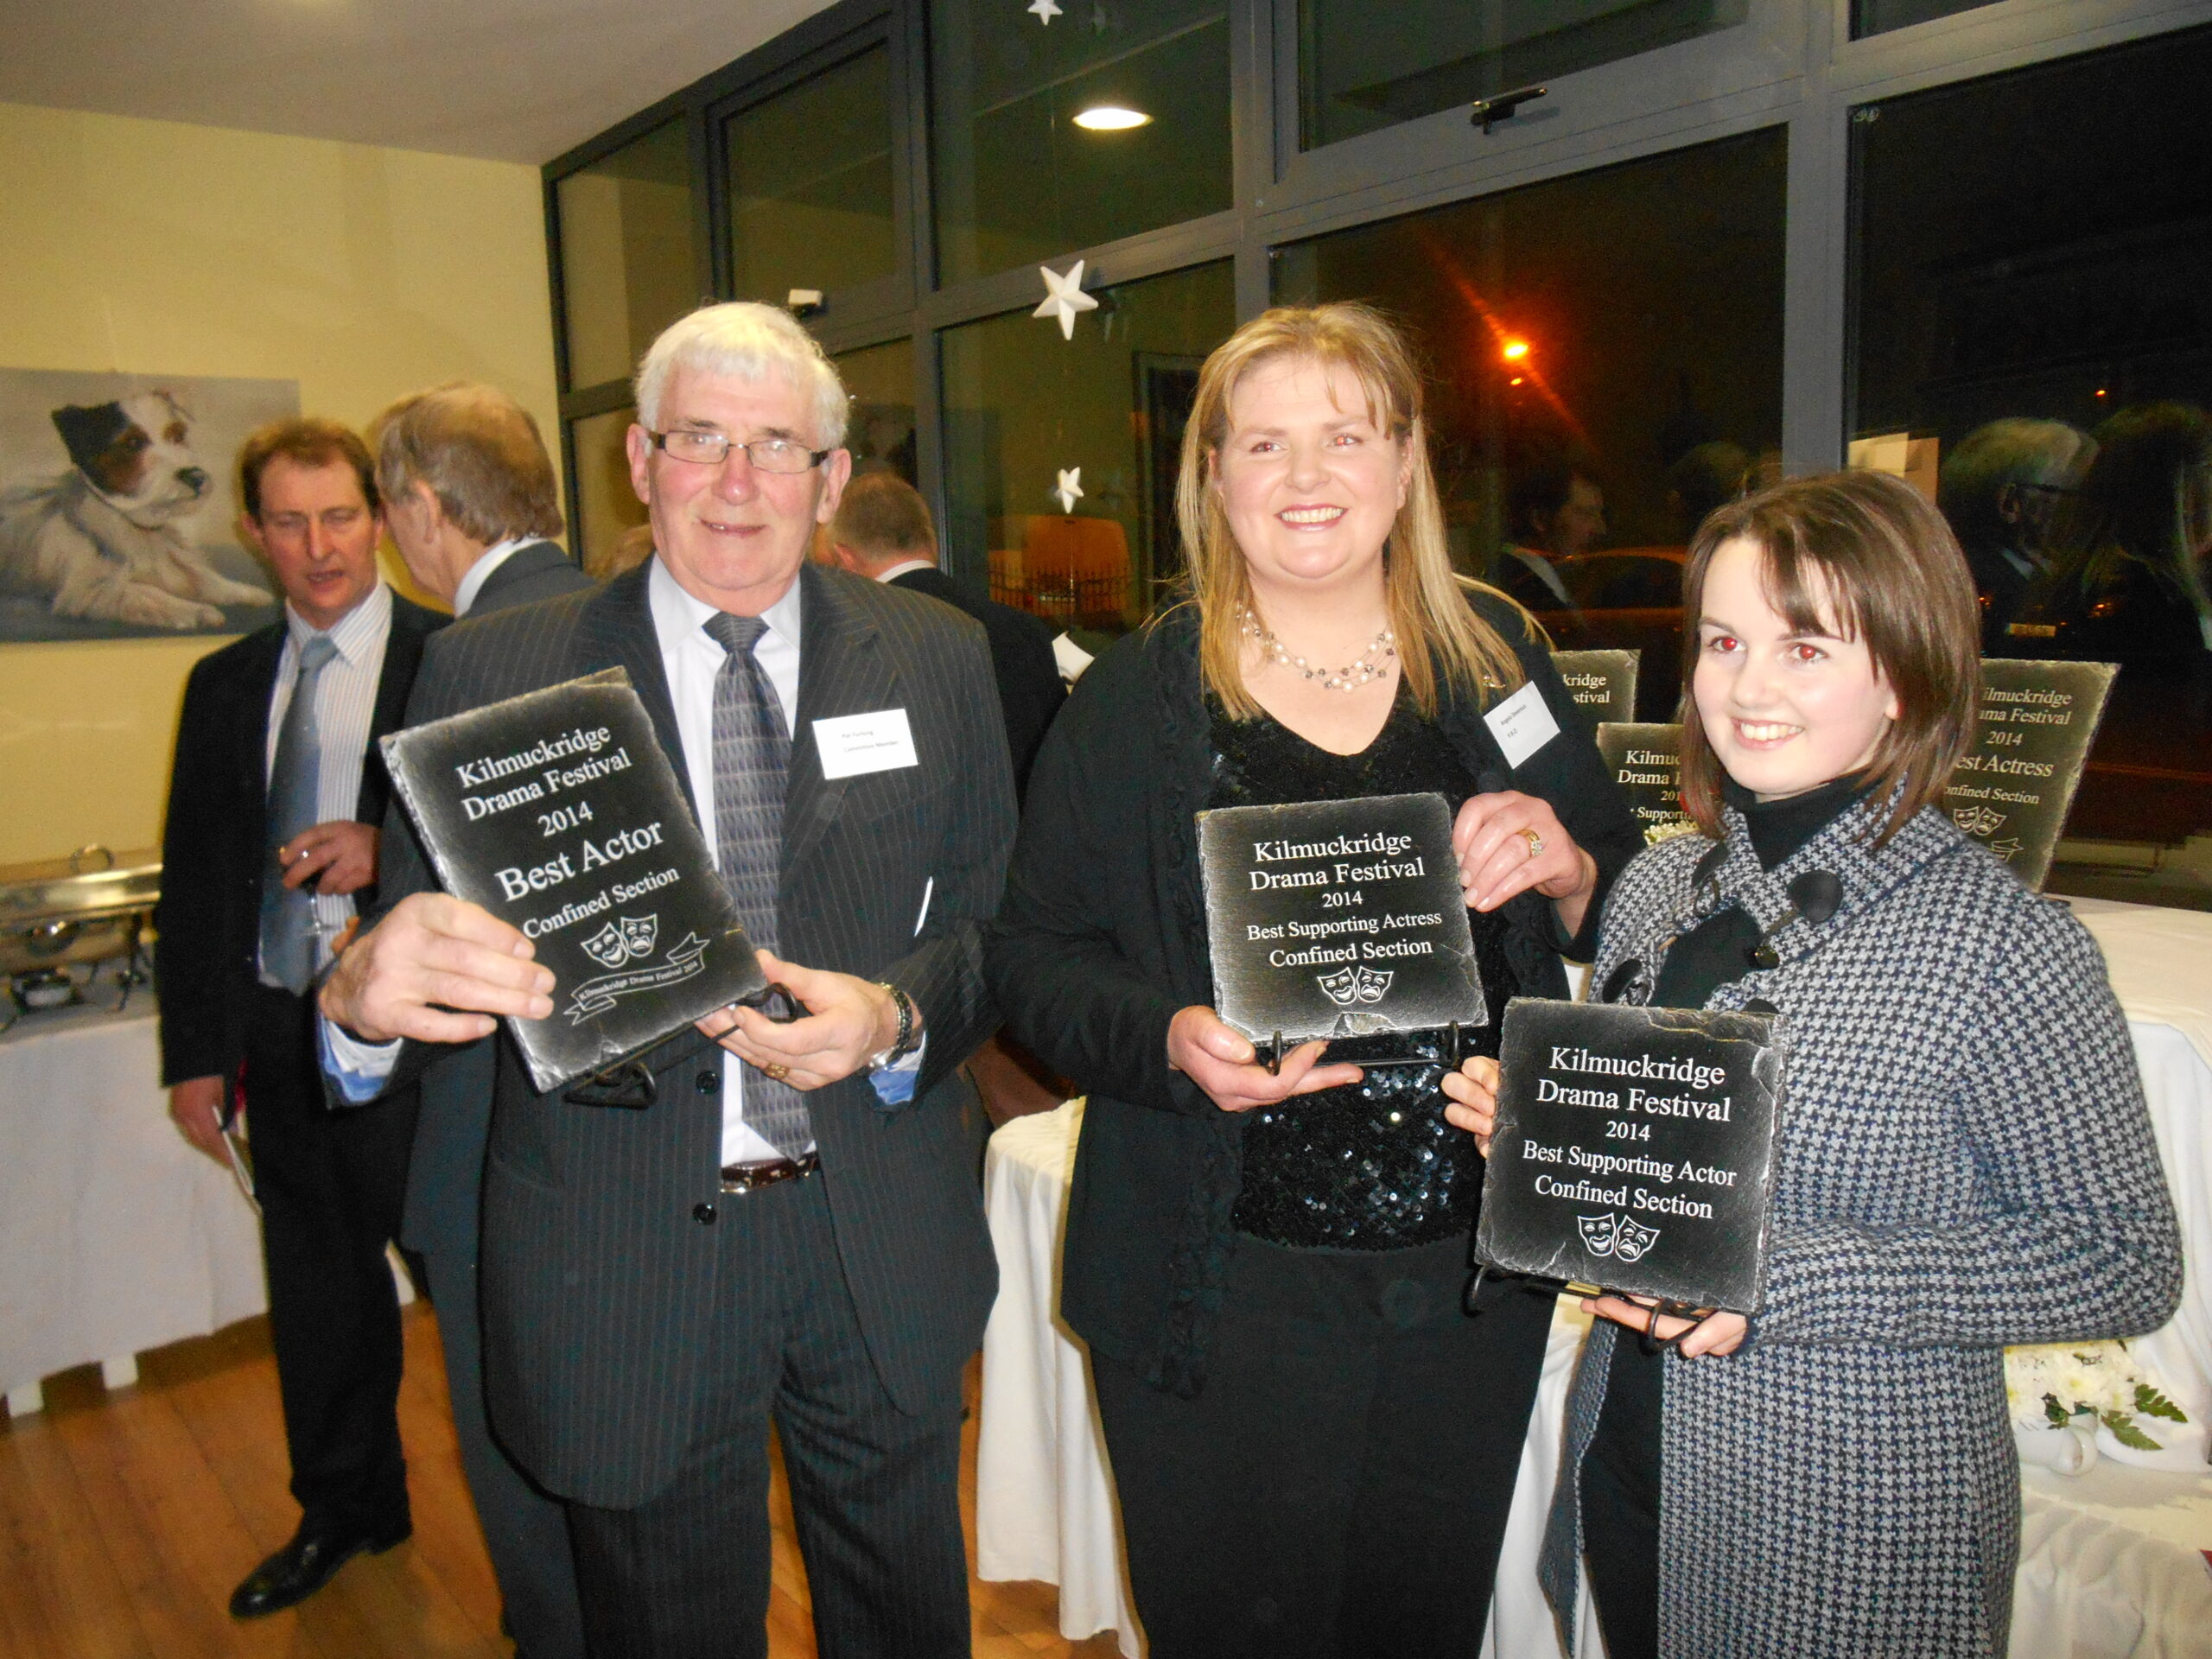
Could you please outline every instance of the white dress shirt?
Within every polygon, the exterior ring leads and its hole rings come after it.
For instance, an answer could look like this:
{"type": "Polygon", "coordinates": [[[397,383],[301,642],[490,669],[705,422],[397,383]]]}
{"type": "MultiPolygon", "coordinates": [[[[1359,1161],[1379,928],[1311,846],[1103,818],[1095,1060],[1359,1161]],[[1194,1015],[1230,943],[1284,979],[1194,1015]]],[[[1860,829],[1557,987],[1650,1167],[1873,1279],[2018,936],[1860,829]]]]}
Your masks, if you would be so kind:
{"type": "MultiPolygon", "coordinates": [[[[315,711],[318,753],[317,823],[353,819],[358,810],[362,774],[392,615],[392,590],[378,581],[367,596],[327,632],[337,653],[323,668],[316,683],[315,711]]],[[[264,779],[271,779],[281,729],[298,681],[300,656],[305,643],[319,632],[287,604],[285,610],[287,632],[272,691],[266,730],[264,779]]],[[[330,943],[356,912],[353,896],[316,893],[310,897],[317,932],[316,972],[328,964],[330,943]]],[[[274,983],[264,971],[263,982],[274,983]]]]}
{"type": "Polygon", "coordinates": [[[488,547],[464,575],[457,587],[453,601],[454,613],[457,619],[467,616],[489,576],[514,553],[542,538],[531,537],[503,540],[488,547]]]}

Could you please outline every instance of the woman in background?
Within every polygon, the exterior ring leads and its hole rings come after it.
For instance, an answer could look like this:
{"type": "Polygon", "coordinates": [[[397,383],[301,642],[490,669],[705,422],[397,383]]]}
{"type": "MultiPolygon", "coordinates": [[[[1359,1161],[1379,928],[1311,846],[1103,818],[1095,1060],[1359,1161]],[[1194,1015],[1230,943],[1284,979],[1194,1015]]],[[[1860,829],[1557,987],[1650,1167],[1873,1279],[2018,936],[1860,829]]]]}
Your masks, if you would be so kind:
{"type": "Polygon", "coordinates": [[[1238,331],[1203,368],[1184,451],[1178,505],[1191,575],[1186,599],[1102,656],[1080,683],[1041,751],[986,972],[1014,1036],[1088,1092],[1064,1250],[1062,1312],[1089,1344],[1136,1599],[1155,1659],[1476,1653],[1554,1299],[1492,1282],[1472,1318],[1462,1307],[1482,1166],[1470,1139],[1443,1122],[1439,1065],[1323,1065],[1309,1043],[1271,1074],[1215,1012],[1194,816],[1204,809],[1437,791],[1449,803],[1494,1045],[1507,997],[1566,994],[1559,953],[1587,935],[1606,887],[1642,839],[1582,721],[1522,612],[1452,577],[1421,426],[1420,381],[1402,341],[1372,311],[1335,305],[1268,313],[1238,331]],[[1553,734],[1511,766],[1484,716],[1533,682],[1553,734]]]}
{"type": "MultiPolygon", "coordinates": [[[[1760,1312],[1671,1319],[1644,1301],[1605,1295],[1577,1376],[1541,1573],[1554,1609],[1572,1625],[1578,1572],[1588,1571],[1609,1657],[2002,1656],[2018,1548],[2020,1484],[2003,1382],[2004,1346],[2145,1332],[2170,1318],[2181,1290],[2180,1245],[2126,1027],[2094,940],[2062,906],[2042,899],[1950,823],[1936,804],[1974,728],[1979,687],[1976,599],[1963,557],[1939,514],[1902,481],[1859,472],[1785,483],[1714,513],[1697,535],[1685,574],[1684,804],[1704,833],[1660,843],[1635,861],[1609,901],[1593,981],[1610,997],[1664,1007],[1778,1010],[1789,1046],[1768,1280],[1760,1312]],[[1836,877],[1841,900],[1821,921],[1797,918],[1789,886],[1815,871],[1836,877]],[[1750,953],[1765,942],[1779,965],[1757,969],[1750,953]]],[[[1452,1120],[1489,1145],[1498,1069],[1480,1058],[1446,1080],[1452,1120]]]]}

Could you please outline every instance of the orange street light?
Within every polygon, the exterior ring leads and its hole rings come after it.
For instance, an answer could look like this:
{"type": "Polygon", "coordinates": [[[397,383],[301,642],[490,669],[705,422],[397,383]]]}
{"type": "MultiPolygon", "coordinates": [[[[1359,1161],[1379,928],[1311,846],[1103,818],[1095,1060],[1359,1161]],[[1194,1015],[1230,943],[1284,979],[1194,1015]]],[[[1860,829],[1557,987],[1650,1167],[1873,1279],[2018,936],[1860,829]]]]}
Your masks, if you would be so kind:
{"type": "Polygon", "coordinates": [[[1511,339],[1504,342],[1502,348],[1502,356],[1507,362],[1517,362],[1528,357],[1530,351],[1529,344],[1524,340],[1511,339]]]}

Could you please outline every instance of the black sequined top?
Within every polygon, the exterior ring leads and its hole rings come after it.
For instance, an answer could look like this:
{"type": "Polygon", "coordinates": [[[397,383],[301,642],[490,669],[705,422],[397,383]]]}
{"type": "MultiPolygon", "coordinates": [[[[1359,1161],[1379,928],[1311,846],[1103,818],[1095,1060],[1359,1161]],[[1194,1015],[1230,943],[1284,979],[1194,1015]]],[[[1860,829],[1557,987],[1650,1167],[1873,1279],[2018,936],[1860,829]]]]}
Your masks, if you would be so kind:
{"type": "MultiPolygon", "coordinates": [[[[1422,1246],[1471,1229],[1484,1167],[1471,1136],[1446,1123],[1436,1065],[1368,1066],[1362,1084],[1308,1095],[1246,1115],[1243,1147],[1243,1178],[1233,1219],[1237,1231],[1291,1248],[1382,1250],[1422,1246]]],[[[1233,721],[1214,703],[1210,708],[1215,766],[1210,808],[1286,804],[1426,791],[1440,793],[1454,812],[1478,786],[1443,734],[1419,715],[1402,690],[1385,726],[1365,751],[1347,757],[1315,747],[1267,715],[1233,721]]],[[[1476,1035],[1475,1052],[1495,1054],[1506,1001],[1518,988],[1503,949],[1503,917],[1469,912],[1491,1022],[1476,1035]]]]}

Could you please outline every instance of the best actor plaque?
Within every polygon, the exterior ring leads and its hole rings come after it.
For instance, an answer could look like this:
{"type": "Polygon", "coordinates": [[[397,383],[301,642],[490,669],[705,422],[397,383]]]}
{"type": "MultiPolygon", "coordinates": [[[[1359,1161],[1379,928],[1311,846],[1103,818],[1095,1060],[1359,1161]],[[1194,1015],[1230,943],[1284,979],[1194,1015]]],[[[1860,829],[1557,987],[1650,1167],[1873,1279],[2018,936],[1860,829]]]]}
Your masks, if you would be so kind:
{"type": "MultiPolygon", "coordinates": [[[[1479,1026],[1488,1022],[1452,839],[1452,813],[1442,795],[1419,793],[1352,800],[1215,810],[1197,815],[1217,1011],[1222,1019],[1266,1051],[1278,1036],[1285,1048],[1309,1040],[1365,1039],[1479,1026]]],[[[1359,1058],[1382,1061],[1363,1045],[1359,1058]]]]}
{"type": "Polygon", "coordinates": [[[1986,658],[1982,663],[1984,686],[1974,745],[1959,762],[1942,798],[1955,823],[2009,865],[2032,890],[2040,891],[2050,868],[2117,667],[2110,664],[1986,658]]]}
{"type": "Polygon", "coordinates": [[[1783,1079],[1772,1015],[1513,999],[1503,1022],[1497,1128],[1488,1159],[1474,1252],[1478,1262],[1510,1271],[1747,1313],[1759,1310],[1766,1273],[1770,1198],[1783,1079]]]}
{"type": "Polygon", "coordinates": [[[622,670],[612,670],[389,735],[381,741],[391,774],[445,891],[477,904],[522,930],[556,977],[555,1013],[544,1020],[510,1020],[509,1026],[540,1092],[607,1067],[732,1002],[758,998],[766,984],[645,710],[622,670]]]}

